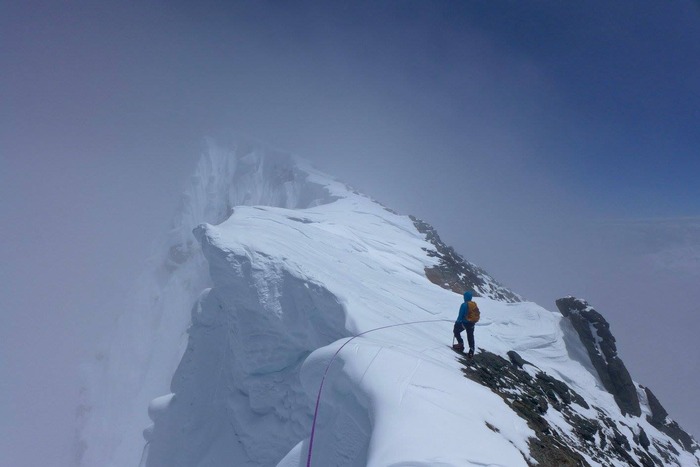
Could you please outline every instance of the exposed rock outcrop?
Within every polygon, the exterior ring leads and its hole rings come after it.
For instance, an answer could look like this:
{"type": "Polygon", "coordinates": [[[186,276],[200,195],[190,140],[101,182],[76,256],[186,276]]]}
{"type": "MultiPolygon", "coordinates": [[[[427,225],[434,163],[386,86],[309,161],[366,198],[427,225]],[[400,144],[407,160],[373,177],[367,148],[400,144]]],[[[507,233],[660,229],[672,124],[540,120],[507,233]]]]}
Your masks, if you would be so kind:
{"type": "Polygon", "coordinates": [[[450,247],[443,243],[435,229],[429,224],[413,216],[409,216],[420,233],[424,234],[427,241],[434,245],[435,250],[426,250],[429,256],[439,258],[439,263],[436,267],[426,268],[425,272],[428,279],[432,282],[444,288],[461,294],[466,291],[471,290],[475,292],[475,296],[485,296],[497,300],[513,303],[523,301],[522,297],[506,288],[481,268],[467,261],[450,247]]]}
{"type": "Polygon", "coordinates": [[[550,382],[538,377],[534,378],[516,365],[493,353],[483,350],[471,360],[462,359],[464,366],[463,371],[466,377],[487,387],[500,396],[520,417],[524,418],[538,436],[530,442],[531,455],[540,465],[585,466],[589,465],[581,455],[569,447],[570,441],[555,430],[543,416],[551,406],[561,410],[563,404],[570,404],[572,399],[567,386],[565,390],[567,403],[559,397],[550,382]]]}
{"type": "Polygon", "coordinates": [[[681,444],[688,452],[696,452],[700,447],[697,442],[674,421],[670,419],[667,412],[659,401],[649,388],[642,386],[646,396],[649,407],[652,413],[646,418],[653,426],[681,444]]]}
{"type": "Polygon", "coordinates": [[[556,304],[560,312],[570,321],[583,343],[603,385],[614,397],[617,404],[623,413],[637,416],[641,415],[641,409],[636,387],[625,365],[618,355],[614,337],[610,331],[609,324],[604,317],[589,305],[586,301],[570,296],[556,300],[556,304]]]}
{"type": "Polygon", "coordinates": [[[487,387],[500,396],[518,415],[526,420],[537,436],[530,439],[530,455],[539,463],[532,465],[561,466],[613,465],[621,462],[625,465],[650,467],[677,464],[674,460],[673,446],[657,442],[651,450],[649,437],[640,425],[634,429],[621,423],[616,422],[600,409],[592,406],[596,414],[591,418],[591,406],[575,391],[564,382],[542,371],[537,371],[534,376],[519,365],[530,365],[514,351],[507,352],[511,362],[500,356],[483,350],[470,360],[460,357],[466,377],[487,387]],[[565,421],[572,429],[561,429],[561,422],[551,423],[551,419],[565,421]],[[559,414],[552,418],[547,415],[553,410],[559,414]]]}

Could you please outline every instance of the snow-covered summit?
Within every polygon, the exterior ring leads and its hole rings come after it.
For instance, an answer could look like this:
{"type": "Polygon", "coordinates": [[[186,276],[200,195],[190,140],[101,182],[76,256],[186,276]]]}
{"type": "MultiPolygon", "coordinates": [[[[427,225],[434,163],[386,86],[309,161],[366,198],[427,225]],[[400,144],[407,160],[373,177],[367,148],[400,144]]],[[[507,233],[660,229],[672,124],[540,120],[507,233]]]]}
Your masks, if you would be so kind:
{"type": "Polygon", "coordinates": [[[653,413],[648,397],[640,397],[642,416],[621,413],[613,395],[607,391],[569,319],[525,301],[440,242],[436,232],[423,222],[395,213],[289,155],[243,144],[231,151],[212,149],[202,158],[174,224],[143,280],[137,305],[125,311],[113,333],[111,345],[91,368],[82,423],[82,466],[122,466],[160,466],[398,466],[529,465],[564,458],[591,465],[645,465],[656,462],[698,465],[697,445],[683,446],[644,417],[653,413]],[[450,349],[453,324],[465,287],[477,291],[482,317],[476,328],[477,356],[467,363],[450,349]]]}

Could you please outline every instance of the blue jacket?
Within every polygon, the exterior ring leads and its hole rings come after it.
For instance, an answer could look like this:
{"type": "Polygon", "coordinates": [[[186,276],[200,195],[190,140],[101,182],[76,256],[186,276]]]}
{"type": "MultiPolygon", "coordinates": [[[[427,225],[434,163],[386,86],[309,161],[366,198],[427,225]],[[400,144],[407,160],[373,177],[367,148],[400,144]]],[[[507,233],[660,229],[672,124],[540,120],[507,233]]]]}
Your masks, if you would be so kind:
{"type": "Polygon", "coordinates": [[[467,304],[473,297],[472,292],[464,292],[464,303],[461,304],[459,311],[458,317],[455,324],[463,324],[465,325],[469,323],[467,320],[468,305],[467,304]]]}

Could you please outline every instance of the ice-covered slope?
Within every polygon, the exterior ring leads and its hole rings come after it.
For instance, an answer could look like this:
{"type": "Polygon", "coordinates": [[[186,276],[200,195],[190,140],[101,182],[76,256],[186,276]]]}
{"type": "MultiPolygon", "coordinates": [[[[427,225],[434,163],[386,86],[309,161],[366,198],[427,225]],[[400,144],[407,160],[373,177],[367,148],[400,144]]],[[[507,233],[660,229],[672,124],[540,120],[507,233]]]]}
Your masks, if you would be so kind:
{"type": "Polygon", "coordinates": [[[229,216],[233,206],[267,204],[293,209],[308,207],[334,200],[318,185],[307,181],[307,175],[295,163],[291,156],[268,149],[255,151],[253,146],[242,144],[231,150],[224,150],[211,144],[202,157],[183,195],[180,207],[166,236],[154,246],[154,252],[127,303],[93,361],[86,363],[83,368],[84,382],[81,392],[82,403],[78,410],[78,430],[76,436],[75,455],[76,465],[96,467],[120,467],[138,465],[143,443],[142,430],[149,422],[145,409],[153,398],[168,390],[171,379],[185,349],[192,305],[205,287],[211,286],[208,265],[191,230],[203,222],[217,224],[229,216]]]}
{"type": "Polygon", "coordinates": [[[230,153],[215,152],[204,158],[190,191],[189,207],[164,249],[169,252],[151,274],[158,279],[144,288],[172,304],[172,308],[156,305],[126,312],[112,345],[90,390],[93,409],[86,415],[83,436],[87,443],[83,465],[137,466],[142,444],[133,439],[145,427],[146,399],[152,399],[148,412],[153,424],[146,429],[142,467],[213,466],[306,466],[316,398],[323,375],[334,355],[351,337],[363,333],[343,348],[326,375],[315,428],[311,466],[435,466],[552,464],[552,459],[600,465],[698,464],[698,456],[656,428],[645,416],[655,414],[647,397],[640,397],[642,416],[623,415],[614,397],[605,388],[569,319],[521,299],[445,246],[427,224],[393,212],[290,157],[260,149],[238,148],[230,153]],[[479,354],[467,364],[448,348],[461,296],[455,292],[468,287],[478,292],[482,318],[475,331],[479,354]],[[505,359],[521,359],[521,368],[505,359]],[[114,428],[100,432],[99,422],[114,428]],[[109,410],[115,404],[125,413],[109,410]],[[200,220],[206,223],[188,232],[200,220]]]}
{"type": "Polygon", "coordinates": [[[321,406],[313,465],[390,465],[396,462],[440,457],[448,464],[460,464],[466,459],[458,428],[473,424],[470,460],[490,460],[505,465],[524,464],[519,450],[526,451],[527,424],[509,411],[498,410],[503,401],[483,387],[474,387],[480,401],[477,408],[465,402],[462,387],[477,386],[464,379],[448,343],[459,296],[428,281],[424,271],[438,262],[426,253],[433,249],[407,216],[400,216],[334,182],[326,181],[328,190],[337,201],[300,211],[268,207],[235,207],[231,217],[218,226],[205,225],[195,230],[208,260],[214,287],[204,292],[194,309],[189,348],[173,380],[173,395],[152,406],[155,429],[147,435],[151,443],[146,466],[207,465],[274,465],[310,432],[312,404],[321,371],[344,337],[383,326],[414,321],[431,321],[370,333],[345,350],[328,378],[321,406]],[[506,434],[497,436],[483,422],[487,421],[506,434]],[[420,446],[428,440],[435,452],[420,446]]]}

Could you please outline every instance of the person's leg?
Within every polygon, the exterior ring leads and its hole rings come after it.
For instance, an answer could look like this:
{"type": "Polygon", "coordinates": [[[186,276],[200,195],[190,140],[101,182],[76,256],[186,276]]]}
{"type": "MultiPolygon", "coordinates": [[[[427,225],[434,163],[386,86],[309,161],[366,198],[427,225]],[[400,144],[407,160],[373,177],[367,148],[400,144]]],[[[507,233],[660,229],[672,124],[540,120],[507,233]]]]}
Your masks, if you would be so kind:
{"type": "Polygon", "coordinates": [[[455,324],[453,330],[453,334],[457,341],[459,345],[463,347],[464,342],[460,334],[463,329],[462,325],[460,324],[455,324]]]}
{"type": "Polygon", "coordinates": [[[469,323],[464,327],[466,328],[467,336],[470,352],[474,352],[475,348],[474,333],[475,323],[469,323]]]}

